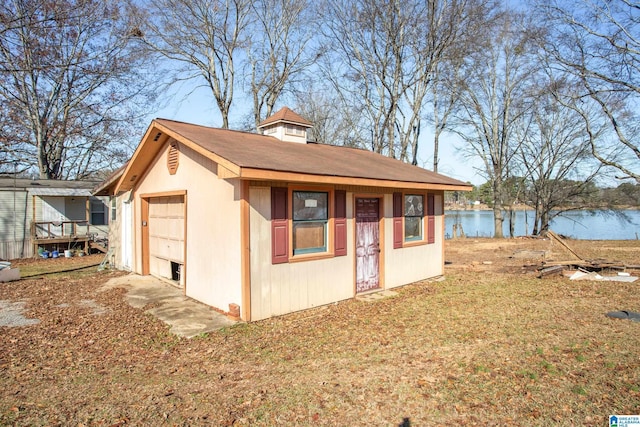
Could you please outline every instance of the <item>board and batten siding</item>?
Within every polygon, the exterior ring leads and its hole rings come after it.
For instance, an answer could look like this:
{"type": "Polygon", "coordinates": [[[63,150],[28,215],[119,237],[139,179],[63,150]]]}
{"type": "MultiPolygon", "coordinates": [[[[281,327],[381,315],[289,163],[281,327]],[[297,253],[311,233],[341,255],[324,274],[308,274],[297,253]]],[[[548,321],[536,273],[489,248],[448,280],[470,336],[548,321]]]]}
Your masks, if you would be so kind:
{"type": "MultiPolygon", "coordinates": [[[[384,207],[385,225],[384,229],[385,235],[385,255],[384,260],[385,288],[390,289],[425,279],[442,275],[444,271],[443,246],[443,231],[444,217],[443,192],[436,192],[434,196],[435,232],[435,244],[425,244],[393,249],[393,194],[385,194],[384,207]]],[[[425,217],[423,232],[427,230],[425,217]]]]}
{"type": "Polygon", "coordinates": [[[352,193],[347,193],[347,255],[329,258],[278,264],[272,264],[271,247],[271,187],[253,187],[249,189],[250,215],[250,249],[251,293],[251,320],[254,321],[328,304],[353,297],[355,282],[354,274],[353,197],[352,193]]]}
{"type": "Polygon", "coordinates": [[[133,232],[135,237],[133,270],[138,273],[142,273],[141,234],[141,195],[158,194],[185,191],[186,215],[186,248],[185,265],[183,274],[186,295],[223,311],[229,311],[229,304],[242,304],[241,280],[241,250],[240,213],[241,207],[240,196],[241,182],[234,179],[218,179],[217,174],[217,164],[183,145],[179,145],[179,165],[173,176],[167,167],[168,143],[153,161],[140,184],[134,190],[134,228],[133,232]]]}
{"type": "Polygon", "coordinates": [[[30,226],[32,218],[32,204],[27,191],[19,189],[15,191],[12,189],[8,191],[0,190],[0,259],[14,259],[30,257],[33,255],[33,250],[30,235],[30,226]]]}

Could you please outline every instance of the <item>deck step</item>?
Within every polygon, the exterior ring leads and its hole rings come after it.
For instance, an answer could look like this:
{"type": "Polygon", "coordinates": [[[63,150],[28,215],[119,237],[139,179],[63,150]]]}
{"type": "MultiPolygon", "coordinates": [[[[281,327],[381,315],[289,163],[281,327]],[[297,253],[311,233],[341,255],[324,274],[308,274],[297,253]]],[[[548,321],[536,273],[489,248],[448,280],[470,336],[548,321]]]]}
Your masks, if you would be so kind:
{"type": "Polygon", "coordinates": [[[91,241],[90,246],[93,250],[94,249],[98,250],[103,253],[107,253],[107,248],[102,245],[99,244],[91,241]]]}

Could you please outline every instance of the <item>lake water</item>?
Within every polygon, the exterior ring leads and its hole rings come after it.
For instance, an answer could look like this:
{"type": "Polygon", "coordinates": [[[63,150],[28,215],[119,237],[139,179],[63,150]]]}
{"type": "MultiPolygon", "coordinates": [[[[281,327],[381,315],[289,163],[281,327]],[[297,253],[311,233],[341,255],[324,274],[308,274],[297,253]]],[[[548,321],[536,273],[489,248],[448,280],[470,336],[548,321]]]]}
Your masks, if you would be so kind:
{"type": "MultiPolygon", "coordinates": [[[[640,236],[640,210],[625,210],[618,214],[614,214],[604,211],[575,211],[564,213],[562,217],[555,218],[550,225],[551,230],[557,233],[577,239],[592,240],[637,240],[640,236]]],[[[466,237],[492,237],[494,233],[493,210],[462,210],[460,211],[445,211],[445,236],[449,239],[452,235],[452,225],[457,222],[461,224],[466,237]]],[[[516,211],[515,236],[531,234],[533,227],[534,211],[516,211]]],[[[509,236],[509,222],[505,219],[503,231],[505,237],[509,236]]]]}

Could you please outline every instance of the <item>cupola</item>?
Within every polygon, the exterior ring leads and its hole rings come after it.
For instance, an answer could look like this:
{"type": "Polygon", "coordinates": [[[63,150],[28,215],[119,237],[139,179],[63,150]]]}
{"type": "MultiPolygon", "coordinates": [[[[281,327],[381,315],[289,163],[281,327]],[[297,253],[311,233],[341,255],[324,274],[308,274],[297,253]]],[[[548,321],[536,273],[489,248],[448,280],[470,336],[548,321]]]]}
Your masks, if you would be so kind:
{"type": "Polygon", "coordinates": [[[273,136],[283,141],[301,143],[305,144],[307,141],[307,130],[313,126],[312,123],[302,117],[287,107],[284,107],[258,125],[258,130],[265,135],[273,136]]]}

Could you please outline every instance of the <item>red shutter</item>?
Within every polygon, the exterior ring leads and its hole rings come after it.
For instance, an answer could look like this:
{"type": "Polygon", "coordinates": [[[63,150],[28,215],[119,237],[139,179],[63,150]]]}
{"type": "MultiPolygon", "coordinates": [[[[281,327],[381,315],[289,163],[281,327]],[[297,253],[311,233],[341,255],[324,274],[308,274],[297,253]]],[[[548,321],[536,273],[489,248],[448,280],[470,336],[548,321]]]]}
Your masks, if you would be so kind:
{"type": "Polygon", "coordinates": [[[402,219],[403,213],[403,200],[402,193],[393,193],[393,248],[402,248],[403,244],[403,223],[402,219]]]}
{"type": "Polygon", "coordinates": [[[427,194],[427,236],[429,244],[435,243],[435,208],[434,203],[435,201],[434,194],[427,194]]]}
{"type": "Polygon", "coordinates": [[[346,201],[346,191],[342,190],[336,190],[334,195],[335,201],[335,216],[334,220],[335,234],[334,232],[335,240],[335,256],[343,256],[347,254],[347,238],[346,201]]]}
{"type": "Polygon", "coordinates": [[[279,187],[272,187],[271,192],[271,231],[272,253],[272,264],[284,263],[288,262],[288,244],[289,240],[288,235],[288,211],[287,206],[288,192],[287,188],[279,187]]]}

